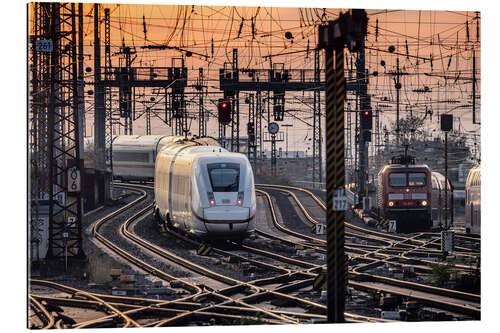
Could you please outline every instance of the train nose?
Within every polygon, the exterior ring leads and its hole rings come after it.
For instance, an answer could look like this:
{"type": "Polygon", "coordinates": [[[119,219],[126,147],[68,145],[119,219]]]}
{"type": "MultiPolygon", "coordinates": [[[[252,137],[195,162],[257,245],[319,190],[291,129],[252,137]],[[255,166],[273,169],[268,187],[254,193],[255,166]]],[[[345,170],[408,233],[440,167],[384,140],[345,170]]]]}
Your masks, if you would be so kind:
{"type": "Polygon", "coordinates": [[[214,206],[216,207],[204,208],[204,217],[203,221],[208,231],[212,233],[222,233],[226,232],[231,233],[236,233],[245,232],[247,229],[249,224],[253,218],[250,215],[250,209],[246,207],[232,206],[214,206]]]}

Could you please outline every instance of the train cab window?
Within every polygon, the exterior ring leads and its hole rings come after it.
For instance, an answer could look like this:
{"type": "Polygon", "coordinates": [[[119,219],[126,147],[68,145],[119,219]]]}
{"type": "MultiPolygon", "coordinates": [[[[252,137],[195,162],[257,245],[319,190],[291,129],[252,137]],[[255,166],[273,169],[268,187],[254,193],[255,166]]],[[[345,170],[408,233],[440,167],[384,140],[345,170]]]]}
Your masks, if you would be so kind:
{"type": "Polygon", "coordinates": [[[426,184],[426,174],[424,173],[408,173],[408,185],[411,186],[425,186],[426,184]]]}
{"type": "Polygon", "coordinates": [[[213,192],[238,192],[239,184],[240,165],[237,163],[212,163],[207,165],[207,167],[213,192]]]}
{"type": "Polygon", "coordinates": [[[389,185],[393,187],[402,187],[406,186],[406,181],[407,183],[406,177],[406,173],[390,173],[389,176],[389,185]]]}

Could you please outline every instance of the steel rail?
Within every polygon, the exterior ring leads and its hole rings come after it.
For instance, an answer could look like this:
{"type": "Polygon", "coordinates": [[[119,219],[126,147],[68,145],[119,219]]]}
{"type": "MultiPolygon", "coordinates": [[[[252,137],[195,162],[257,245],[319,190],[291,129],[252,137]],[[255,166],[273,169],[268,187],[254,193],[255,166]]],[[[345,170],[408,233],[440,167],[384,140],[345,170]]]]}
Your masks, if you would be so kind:
{"type": "MultiPolygon", "coordinates": [[[[360,277],[364,277],[369,279],[373,281],[377,281],[392,285],[393,286],[399,286],[407,289],[421,291],[443,296],[451,297],[455,299],[468,301],[478,303],[480,302],[480,296],[475,294],[466,293],[453,290],[447,289],[424,285],[421,284],[393,279],[381,276],[363,273],[358,273],[355,269],[348,272],[352,275],[360,277]]],[[[463,308],[458,307],[457,309],[463,313],[467,313],[469,314],[474,312],[474,309],[470,309],[470,308],[466,306],[463,308]]],[[[378,261],[387,262],[387,260],[375,259],[378,261]]],[[[407,241],[406,239],[402,239],[401,242],[407,241]]],[[[357,281],[354,285],[360,285],[357,281]]],[[[425,246],[425,241],[424,243],[420,246],[425,246]]],[[[417,237],[420,235],[416,235],[412,237],[417,237]]],[[[478,315],[476,313],[474,316],[478,315]]],[[[351,283],[351,280],[348,281],[351,283]]]]}
{"type": "MultiPolygon", "coordinates": [[[[177,281],[185,287],[183,288],[195,294],[201,293],[202,289],[196,285],[175,277],[164,272],[133,256],[126,251],[120,248],[113,243],[98,232],[103,223],[107,222],[111,217],[108,216],[99,220],[93,225],[92,230],[92,234],[102,243],[111,250],[127,260],[133,263],[147,272],[163,279],[170,282],[173,281],[177,281]]],[[[129,208],[138,201],[143,201],[147,196],[146,191],[138,190],[143,192],[141,197],[133,202],[123,207],[121,211],[123,211],[129,208]]],[[[112,217],[116,216],[116,211],[112,217]]],[[[148,205],[149,208],[152,205],[148,205]]]]}
{"type": "MultiPolygon", "coordinates": [[[[267,290],[260,288],[263,291],[258,294],[266,295],[267,297],[272,296],[277,297],[275,296],[281,297],[300,303],[304,303],[310,306],[325,308],[321,305],[310,301],[295,297],[271,290],[267,290]]],[[[242,304],[247,307],[253,308],[257,311],[261,312],[264,310],[241,301],[253,298],[254,294],[236,300],[229,298],[225,303],[234,302],[242,304]]],[[[179,314],[179,316],[175,318],[170,318],[160,322],[155,326],[162,326],[168,323],[171,323],[184,317],[188,314],[179,314]]],[[[128,228],[132,222],[131,219],[122,225],[122,229],[124,233],[129,232],[128,228]]],[[[210,308],[209,306],[207,309],[203,309],[197,310],[198,312],[205,311],[210,308]]],[[[161,248],[157,248],[158,252],[166,251],[161,248]]],[[[279,316],[276,318],[282,321],[283,317],[279,316]]],[[[226,289],[228,290],[235,287],[234,286],[226,289]]],[[[224,289],[218,292],[223,293],[224,289]]],[[[357,315],[347,314],[351,316],[355,316],[357,315]]],[[[370,319],[373,321],[378,321],[375,319],[370,319]]],[[[244,285],[249,285],[248,283],[244,283],[244,285]]],[[[315,276],[314,274],[309,276],[315,276]]],[[[274,214],[275,219],[276,221],[276,217],[274,214]]],[[[315,269],[314,267],[310,269],[315,269]]]]}
{"type": "MultiPolygon", "coordinates": [[[[157,246],[131,233],[128,229],[131,223],[152,213],[152,204],[146,207],[132,217],[126,220],[120,229],[120,233],[128,239],[139,245],[144,247],[166,259],[177,263],[189,269],[216,280],[232,285],[241,285],[254,290],[256,292],[260,291],[260,289],[248,283],[227,277],[188,261],[176,255],[171,252],[157,246]]],[[[277,316],[263,309],[257,308],[263,313],[282,321],[290,323],[297,323],[297,321],[281,316],[277,316]]],[[[227,297],[229,302],[236,301],[234,299],[227,297]]],[[[252,305],[246,304],[242,304],[248,306],[253,307],[252,305]]]]}
{"type": "MultiPolygon", "coordinates": [[[[414,259],[404,255],[417,251],[422,250],[426,252],[439,254],[443,255],[441,251],[428,249],[423,250],[422,247],[427,245],[430,243],[439,241],[441,240],[432,240],[428,241],[412,239],[405,237],[394,235],[387,234],[356,226],[346,222],[346,226],[353,228],[362,232],[371,234],[379,236],[383,238],[387,238],[400,241],[400,245],[401,244],[409,242],[414,242],[420,245],[411,244],[407,244],[414,247],[412,249],[408,249],[398,256],[408,260],[414,259]]],[[[312,197],[315,202],[326,211],[326,208],[323,202],[319,199],[311,192],[307,190],[296,187],[289,186],[275,185],[269,185],[265,184],[260,186],[283,189],[289,188],[295,190],[300,191],[307,194],[312,197]]],[[[453,264],[454,267],[464,270],[470,269],[470,267],[466,265],[457,264],[453,264]]],[[[434,263],[434,262],[422,259],[418,259],[423,263],[430,264],[434,263]]],[[[430,234],[428,233],[419,233],[413,237],[419,237],[423,235],[430,234]]],[[[467,256],[471,256],[470,254],[466,254],[467,256]]]]}
{"type": "Polygon", "coordinates": [[[59,285],[48,281],[38,280],[30,280],[31,284],[40,285],[51,287],[51,286],[58,285],[58,288],[70,293],[75,296],[80,295],[93,300],[101,304],[102,306],[115,313],[125,321],[124,328],[128,327],[132,324],[137,327],[142,327],[140,325],[129,317],[112,305],[99,297],[95,295],[82,290],[77,289],[72,287],[59,285]]]}
{"type": "Polygon", "coordinates": [[[39,318],[45,323],[45,326],[41,328],[44,329],[49,329],[53,327],[55,323],[54,317],[50,314],[44,306],[33,297],[30,295],[28,295],[30,301],[30,305],[39,318]]]}

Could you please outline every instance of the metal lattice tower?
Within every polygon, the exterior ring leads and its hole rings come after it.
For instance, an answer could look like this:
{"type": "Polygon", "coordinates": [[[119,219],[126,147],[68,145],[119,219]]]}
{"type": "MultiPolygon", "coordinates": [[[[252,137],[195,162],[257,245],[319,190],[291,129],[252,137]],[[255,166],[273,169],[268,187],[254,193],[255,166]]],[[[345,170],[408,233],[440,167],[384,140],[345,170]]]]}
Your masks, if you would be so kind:
{"type": "Polygon", "coordinates": [[[35,52],[35,41],[47,37],[50,24],[50,8],[48,4],[34,3],[32,5],[33,28],[30,32],[30,82],[31,86],[29,104],[29,155],[30,161],[29,165],[30,179],[29,185],[31,198],[30,199],[30,257],[35,260],[40,259],[39,250],[39,245],[41,241],[41,200],[48,198],[49,188],[50,188],[48,176],[47,109],[46,103],[48,99],[48,77],[50,66],[50,54],[43,52],[35,52]]]}
{"type": "Polygon", "coordinates": [[[199,124],[198,132],[200,137],[203,137],[207,135],[206,122],[204,108],[203,90],[204,86],[203,75],[203,68],[199,68],[199,75],[198,82],[196,87],[198,91],[199,95],[199,109],[198,122],[199,120],[198,126],[199,124]]]}
{"type": "Polygon", "coordinates": [[[145,112],[146,116],[146,135],[151,135],[151,109],[148,107],[147,107],[145,112]]]}
{"type": "Polygon", "coordinates": [[[260,159],[261,158],[262,158],[263,147],[262,126],[262,100],[261,91],[257,89],[256,96],[255,117],[256,121],[255,121],[256,143],[256,144],[259,147],[255,149],[259,151],[258,155],[260,159]]]}
{"type": "MultiPolygon", "coordinates": [[[[313,121],[313,173],[312,178],[313,182],[322,182],[322,149],[321,144],[322,140],[321,121],[320,93],[320,89],[315,89],[313,93],[313,114],[314,112],[313,121]]],[[[319,86],[320,80],[320,67],[319,69],[320,61],[320,55],[319,49],[316,48],[314,54],[314,80],[319,86]]]]}
{"type": "MultiPolygon", "coordinates": [[[[113,120],[112,97],[112,87],[105,87],[105,103],[106,117],[105,121],[106,127],[105,134],[106,164],[110,165],[111,172],[113,172],[112,151],[113,129],[113,120]]],[[[104,35],[105,57],[105,63],[104,76],[105,80],[112,80],[112,74],[111,48],[110,19],[110,9],[105,7],[104,12],[104,35]]]]}
{"type": "MultiPolygon", "coordinates": [[[[31,6],[34,20],[30,66],[31,82],[30,121],[31,125],[30,140],[30,177],[31,181],[30,222],[41,216],[38,209],[42,203],[48,207],[48,245],[47,258],[68,256],[72,257],[83,256],[81,221],[81,196],[78,176],[83,167],[80,158],[78,111],[80,100],[78,96],[76,18],[75,4],[61,3],[38,3],[31,6]],[[51,47],[47,49],[38,49],[37,42],[42,43],[51,43],[51,47]]],[[[37,242],[36,230],[31,236],[31,241],[37,242]]],[[[30,258],[35,259],[32,252],[30,258]]]]}
{"type": "MultiPolygon", "coordinates": [[[[239,111],[239,94],[238,90],[233,91],[231,105],[232,110],[231,133],[231,151],[240,152],[239,131],[240,122],[239,111]]],[[[232,71],[233,79],[237,82],[239,78],[238,59],[238,50],[233,48],[233,52],[232,71]]]]}
{"type": "Polygon", "coordinates": [[[253,124],[253,128],[254,132],[253,136],[253,140],[250,140],[250,133],[248,136],[248,157],[252,164],[255,171],[256,165],[256,159],[257,157],[256,152],[257,142],[256,144],[255,129],[255,121],[256,117],[255,110],[255,103],[254,94],[249,94],[248,99],[248,105],[249,109],[248,118],[248,122],[253,124]]]}

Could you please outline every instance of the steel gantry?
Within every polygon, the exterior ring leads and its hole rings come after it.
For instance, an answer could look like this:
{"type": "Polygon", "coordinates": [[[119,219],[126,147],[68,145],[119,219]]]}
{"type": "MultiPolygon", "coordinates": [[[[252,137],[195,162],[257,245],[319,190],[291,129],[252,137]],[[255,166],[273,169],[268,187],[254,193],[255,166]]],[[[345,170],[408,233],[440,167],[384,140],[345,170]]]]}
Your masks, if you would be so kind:
{"type": "Polygon", "coordinates": [[[33,3],[30,12],[33,17],[33,26],[31,31],[30,68],[31,79],[30,104],[30,186],[30,220],[31,224],[30,241],[30,259],[73,257],[84,257],[82,246],[82,213],[80,185],[80,179],[83,166],[80,156],[79,121],[79,104],[83,102],[79,95],[77,60],[77,29],[75,4],[63,3],[33,3]],[[48,233],[48,244],[41,244],[43,237],[40,232],[48,233]]]}
{"type": "MultiPolygon", "coordinates": [[[[286,69],[282,63],[274,63],[271,69],[253,69],[249,68],[239,69],[237,63],[237,49],[233,49],[233,64],[225,63],[224,68],[220,69],[219,78],[220,88],[224,93],[225,98],[235,99],[237,103],[231,103],[235,109],[231,125],[232,130],[238,128],[238,131],[232,131],[232,147],[238,147],[239,141],[239,109],[238,98],[232,97],[243,91],[256,92],[256,140],[260,156],[263,152],[262,129],[262,104],[261,91],[268,91],[267,102],[268,111],[267,126],[274,116],[274,121],[283,121],[286,110],[285,97],[287,91],[313,91],[313,115],[314,119],[313,128],[314,135],[313,142],[313,180],[319,182],[323,180],[322,163],[322,141],[320,95],[325,89],[325,82],[321,80],[321,76],[319,56],[319,50],[315,49],[315,60],[314,69],[286,69]]],[[[355,83],[349,82],[345,84],[347,91],[359,91],[359,86],[355,83]]],[[[220,125],[220,136],[225,136],[222,125],[220,125]]]]}

